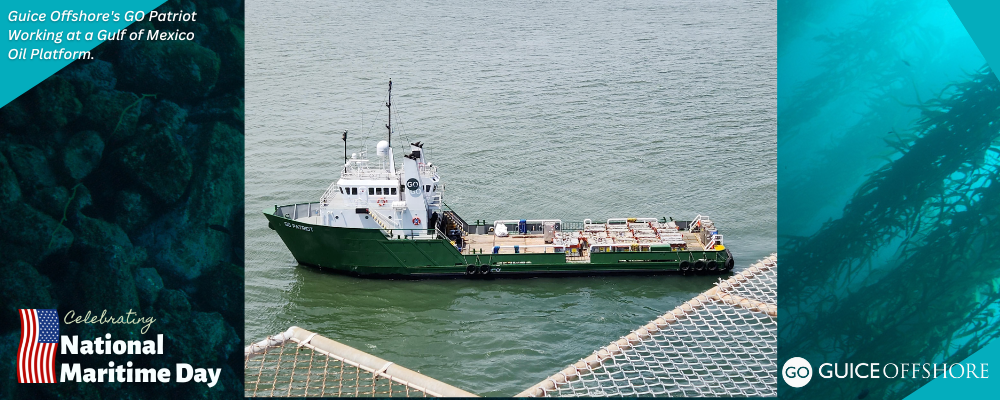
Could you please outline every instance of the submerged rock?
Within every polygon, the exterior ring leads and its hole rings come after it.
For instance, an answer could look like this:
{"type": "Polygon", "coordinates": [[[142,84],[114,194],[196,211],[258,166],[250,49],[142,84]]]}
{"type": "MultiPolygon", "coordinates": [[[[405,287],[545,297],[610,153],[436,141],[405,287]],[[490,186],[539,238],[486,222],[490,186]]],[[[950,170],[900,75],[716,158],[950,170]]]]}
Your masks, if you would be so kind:
{"type": "Polygon", "coordinates": [[[91,62],[83,63],[72,63],[70,68],[65,69],[59,73],[68,80],[76,85],[78,92],[90,93],[96,90],[100,90],[109,91],[114,89],[117,82],[114,71],[114,67],[111,63],[98,59],[91,62]]]}
{"type": "Polygon", "coordinates": [[[211,228],[211,225],[226,225],[243,200],[243,135],[225,124],[218,123],[204,128],[201,134],[204,140],[198,145],[200,159],[195,176],[191,180],[191,189],[186,202],[157,219],[142,230],[136,241],[150,249],[150,256],[159,271],[187,280],[198,278],[203,271],[231,258],[232,236],[211,228]]]}
{"type": "Polygon", "coordinates": [[[15,173],[9,164],[6,157],[0,152],[0,206],[6,206],[11,205],[20,200],[21,193],[18,181],[15,173]]]}
{"type": "Polygon", "coordinates": [[[153,111],[153,124],[165,132],[173,134],[184,134],[182,128],[187,118],[188,114],[187,110],[168,100],[163,100],[157,102],[153,111]]]}
{"type": "Polygon", "coordinates": [[[40,83],[29,91],[34,101],[38,114],[37,122],[51,128],[61,128],[81,114],[82,107],[81,103],[76,97],[75,89],[69,81],[57,74],[40,83]]]}
{"type": "Polygon", "coordinates": [[[214,7],[203,13],[205,16],[205,22],[210,26],[221,26],[225,23],[229,21],[229,17],[225,10],[221,7],[214,7]]]}
{"type": "Polygon", "coordinates": [[[0,267],[0,282],[3,282],[3,290],[0,290],[0,324],[7,326],[20,326],[18,310],[31,308],[44,309],[56,308],[56,302],[50,294],[52,284],[46,276],[42,275],[31,265],[22,261],[16,261],[0,267]]]}
{"type": "Polygon", "coordinates": [[[81,183],[79,183],[68,189],[70,198],[66,210],[67,223],[75,221],[82,209],[91,205],[93,201],[89,189],[81,183]]]}
{"type": "Polygon", "coordinates": [[[114,199],[112,217],[115,223],[122,227],[126,232],[132,233],[136,229],[146,224],[151,219],[151,208],[150,201],[139,193],[132,191],[125,190],[116,193],[114,199]]]}
{"type": "Polygon", "coordinates": [[[58,221],[62,220],[64,212],[68,211],[70,193],[65,187],[58,186],[43,188],[35,192],[29,202],[39,210],[44,212],[58,221]]]}
{"type": "Polygon", "coordinates": [[[119,142],[130,137],[134,134],[139,115],[138,105],[132,106],[141,98],[134,93],[118,91],[100,91],[85,97],[83,119],[87,121],[89,126],[99,132],[104,140],[108,142],[119,142]]]}
{"type": "MultiPolygon", "coordinates": [[[[237,73],[228,73],[220,76],[218,86],[226,88],[244,87],[243,81],[245,64],[244,39],[245,35],[243,29],[235,23],[224,24],[220,22],[211,34],[208,46],[220,56],[221,67],[228,71],[237,73]]],[[[214,8],[217,12],[215,17],[229,19],[221,8],[214,8]]]]}
{"type": "Polygon", "coordinates": [[[172,203],[180,199],[190,181],[193,169],[191,159],[182,145],[175,139],[174,135],[162,130],[149,129],[136,137],[134,141],[112,153],[111,158],[127,177],[165,203],[172,203]]]}
{"type": "Polygon", "coordinates": [[[69,139],[63,152],[63,165],[67,174],[75,181],[81,180],[91,173],[100,163],[104,148],[104,143],[99,134],[93,131],[83,131],[78,133],[69,139]]]}
{"type": "Polygon", "coordinates": [[[156,308],[169,314],[176,315],[181,317],[185,316],[191,312],[191,306],[187,294],[180,290],[168,289],[163,289],[160,294],[157,302],[156,303],[156,308]]]}
{"type": "Polygon", "coordinates": [[[48,163],[46,155],[42,150],[31,145],[23,144],[11,144],[6,149],[6,153],[9,164],[16,174],[21,187],[22,193],[28,194],[45,187],[55,186],[56,180],[48,163]]]}
{"type": "Polygon", "coordinates": [[[78,237],[75,248],[80,250],[89,251],[108,249],[121,249],[126,252],[131,252],[134,248],[127,234],[116,225],[96,218],[82,216],[76,226],[74,230],[78,237]]]}
{"type": "Polygon", "coordinates": [[[233,325],[242,323],[244,319],[244,269],[240,266],[230,263],[223,263],[215,267],[205,271],[198,283],[197,297],[200,305],[206,310],[220,312],[225,317],[227,322],[233,325]]]}
{"type": "MultiPolygon", "coordinates": [[[[0,398],[9,399],[17,398],[18,393],[17,391],[18,387],[29,386],[17,383],[17,371],[16,362],[6,362],[0,363],[0,398]]],[[[11,332],[0,337],[0,354],[17,354],[20,336],[20,331],[12,330],[11,332]]],[[[18,325],[6,325],[12,327],[18,325]]]]}
{"type": "Polygon", "coordinates": [[[120,58],[121,81],[122,86],[141,93],[161,94],[166,98],[182,102],[188,102],[206,96],[214,87],[219,75],[220,61],[215,52],[191,41],[140,41],[130,48],[123,49],[120,58]]]}
{"type": "MultiPolygon", "coordinates": [[[[31,117],[24,108],[22,99],[18,98],[5,105],[0,108],[0,124],[4,124],[12,128],[22,128],[26,126],[31,119],[31,117]]],[[[33,127],[33,131],[37,130],[37,127],[33,127]]],[[[22,134],[26,132],[18,132],[22,134]]]]}
{"type": "Polygon", "coordinates": [[[206,101],[191,111],[191,120],[198,122],[223,122],[234,126],[241,127],[244,125],[244,103],[241,97],[235,96],[224,96],[206,101]]]}
{"type": "Polygon", "coordinates": [[[164,287],[162,279],[154,268],[140,268],[136,270],[135,279],[137,292],[140,296],[140,302],[147,304],[155,304],[160,292],[164,287]]]}
{"type": "MultiPolygon", "coordinates": [[[[118,226],[99,219],[81,216],[75,232],[78,238],[71,251],[72,257],[80,262],[76,283],[79,300],[78,309],[99,310],[107,309],[115,315],[123,314],[129,310],[140,310],[133,271],[145,261],[146,255],[143,249],[133,247],[126,234],[118,226]]],[[[135,337],[139,334],[132,326],[119,325],[111,325],[106,328],[116,337],[135,337]]]]}
{"type": "Polygon", "coordinates": [[[12,206],[0,208],[0,236],[0,253],[5,261],[10,262],[20,260],[33,264],[53,254],[65,252],[74,243],[74,235],[70,230],[48,215],[26,204],[20,203],[12,206]]]}

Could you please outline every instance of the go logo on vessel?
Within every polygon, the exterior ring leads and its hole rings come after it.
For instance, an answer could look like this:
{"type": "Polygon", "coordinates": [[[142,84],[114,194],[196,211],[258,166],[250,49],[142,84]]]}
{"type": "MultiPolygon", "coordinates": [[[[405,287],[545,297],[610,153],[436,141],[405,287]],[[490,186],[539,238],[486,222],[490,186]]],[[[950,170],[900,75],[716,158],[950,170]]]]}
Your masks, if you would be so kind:
{"type": "Polygon", "coordinates": [[[419,194],[420,189],[420,185],[418,180],[414,178],[411,178],[407,180],[406,184],[406,188],[414,195],[419,194]]]}
{"type": "Polygon", "coordinates": [[[811,365],[808,361],[800,357],[793,357],[785,362],[781,370],[781,374],[785,382],[792,387],[799,388],[808,384],[812,377],[813,373],[811,365]]]}

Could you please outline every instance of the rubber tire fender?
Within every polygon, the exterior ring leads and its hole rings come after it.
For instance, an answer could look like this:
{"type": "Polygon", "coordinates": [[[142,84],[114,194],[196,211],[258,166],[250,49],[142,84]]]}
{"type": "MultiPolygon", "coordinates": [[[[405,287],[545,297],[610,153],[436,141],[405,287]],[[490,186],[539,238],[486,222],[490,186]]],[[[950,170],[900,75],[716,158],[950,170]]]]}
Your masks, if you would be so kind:
{"type": "Polygon", "coordinates": [[[466,275],[475,275],[478,271],[478,270],[475,265],[471,265],[471,264],[467,266],[466,271],[466,275]]]}
{"type": "Polygon", "coordinates": [[[682,272],[686,272],[690,271],[691,267],[691,262],[687,260],[685,260],[680,262],[679,268],[682,272]]]}
{"type": "Polygon", "coordinates": [[[707,269],[710,271],[714,272],[718,270],[718,262],[715,260],[711,260],[707,261],[707,269]]]}
{"type": "Polygon", "coordinates": [[[694,270],[698,272],[701,272],[705,270],[706,265],[706,261],[703,259],[698,259],[694,264],[694,270]]]}
{"type": "Polygon", "coordinates": [[[730,257],[729,257],[726,262],[724,268],[726,270],[731,270],[733,269],[735,265],[735,261],[734,258],[730,257]]]}
{"type": "Polygon", "coordinates": [[[482,275],[486,275],[490,274],[490,268],[492,268],[488,265],[481,265],[479,269],[479,273],[482,275]]]}

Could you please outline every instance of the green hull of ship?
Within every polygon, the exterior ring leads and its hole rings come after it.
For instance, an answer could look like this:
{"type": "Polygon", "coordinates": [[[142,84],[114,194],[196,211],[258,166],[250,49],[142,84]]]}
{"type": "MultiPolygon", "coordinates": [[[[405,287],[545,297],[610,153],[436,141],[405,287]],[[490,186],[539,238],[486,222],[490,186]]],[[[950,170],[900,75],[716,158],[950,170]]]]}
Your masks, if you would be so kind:
{"type": "Polygon", "coordinates": [[[308,224],[280,216],[271,211],[264,211],[270,228],[276,231],[299,264],[324,268],[354,275],[376,277],[450,277],[465,276],[481,278],[556,275],[641,274],[681,273],[681,262],[686,261],[693,265],[697,260],[715,260],[719,268],[715,271],[684,271],[685,274],[717,274],[730,272],[724,266],[732,267],[733,261],[728,250],[708,251],[657,251],[592,253],[589,262],[569,262],[563,253],[531,254],[462,254],[448,239],[389,239],[378,229],[343,228],[308,224]]]}

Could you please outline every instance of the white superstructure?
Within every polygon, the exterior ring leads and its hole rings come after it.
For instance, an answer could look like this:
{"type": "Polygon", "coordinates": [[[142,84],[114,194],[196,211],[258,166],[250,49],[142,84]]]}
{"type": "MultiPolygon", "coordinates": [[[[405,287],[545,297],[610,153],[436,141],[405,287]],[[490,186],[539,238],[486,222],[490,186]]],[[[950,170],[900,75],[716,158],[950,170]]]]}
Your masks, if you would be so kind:
{"type": "MultiPolygon", "coordinates": [[[[423,144],[419,142],[409,144],[409,153],[402,156],[401,169],[397,170],[393,151],[389,141],[383,140],[376,144],[375,159],[368,159],[366,152],[351,155],[342,168],[340,179],[332,183],[321,198],[319,215],[313,217],[313,223],[327,226],[370,229],[381,229],[396,237],[418,237],[426,235],[435,229],[434,223],[443,216],[442,207],[443,186],[437,173],[437,168],[427,162],[423,144]]],[[[387,126],[391,134],[391,85],[390,81],[390,101],[386,103],[390,110],[390,122],[387,126]]]]}

